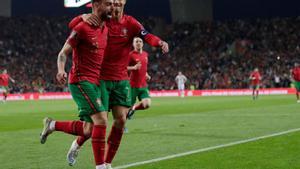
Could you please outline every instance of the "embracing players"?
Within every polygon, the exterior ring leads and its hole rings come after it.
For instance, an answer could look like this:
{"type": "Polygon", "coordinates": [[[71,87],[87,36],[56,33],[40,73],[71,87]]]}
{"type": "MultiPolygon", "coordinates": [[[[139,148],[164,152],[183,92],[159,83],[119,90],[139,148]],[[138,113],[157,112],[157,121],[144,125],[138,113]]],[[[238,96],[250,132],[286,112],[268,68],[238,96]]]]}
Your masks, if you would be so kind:
{"type": "MultiPolygon", "coordinates": [[[[114,0],[113,14],[112,19],[108,22],[106,24],[108,28],[108,42],[103,62],[101,68],[101,80],[100,84],[102,99],[102,103],[106,110],[111,110],[114,119],[111,131],[107,140],[107,147],[105,163],[107,168],[111,168],[111,164],[115,156],[121,142],[129,108],[132,104],[130,86],[127,67],[129,60],[129,54],[131,50],[133,38],[139,36],[152,46],[160,47],[163,53],[169,52],[168,44],[156,36],[147,32],[144,28],[136,19],[131,16],[124,14],[124,8],[127,0],[114,0]]],[[[87,14],[75,18],[69,25],[72,29],[74,27],[83,20],[91,24],[98,25],[97,20],[93,15],[87,14]]],[[[78,137],[77,140],[85,140],[85,137],[78,137]]]]}
{"type": "MultiPolygon", "coordinates": [[[[107,44],[108,29],[105,24],[105,21],[111,18],[113,0],[92,0],[92,14],[96,19],[99,25],[95,26],[92,26],[84,22],[78,23],[72,30],[72,32],[59,54],[57,61],[58,68],[57,79],[61,84],[65,84],[67,80],[67,74],[65,71],[65,66],[67,57],[73,50],[72,66],[68,79],[69,86],[72,96],[78,107],[79,113],[80,121],[55,121],[49,118],[44,118],[44,128],[39,139],[43,145],[46,141],[48,136],[55,131],[59,131],[85,138],[92,138],[92,146],[96,168],[97,169],[106,169],[105,161],[105,157],[107,114],[106,110],[103,105],[100,96],[101,95],[99,86],[100,76],[100,69],[107,44]]],[[[80,140],[76,140],[72,145],[72,148],[68,156],[69,165],[73,165],[76,161],[73,157],[77,155],[77,151],[80,146],[80,140]]]]}

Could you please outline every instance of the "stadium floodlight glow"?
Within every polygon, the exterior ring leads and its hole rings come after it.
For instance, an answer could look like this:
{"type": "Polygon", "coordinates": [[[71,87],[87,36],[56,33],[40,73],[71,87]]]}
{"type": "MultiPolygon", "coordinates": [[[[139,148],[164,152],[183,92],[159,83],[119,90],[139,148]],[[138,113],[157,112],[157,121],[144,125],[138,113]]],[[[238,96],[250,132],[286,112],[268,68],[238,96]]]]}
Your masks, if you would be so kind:
{"type": "Polygon", "coordinates": [[[75,7],[79,7],[88,3],[92,1],[90,0],[64,0],[64,6],[68,8],[75,7]]]}

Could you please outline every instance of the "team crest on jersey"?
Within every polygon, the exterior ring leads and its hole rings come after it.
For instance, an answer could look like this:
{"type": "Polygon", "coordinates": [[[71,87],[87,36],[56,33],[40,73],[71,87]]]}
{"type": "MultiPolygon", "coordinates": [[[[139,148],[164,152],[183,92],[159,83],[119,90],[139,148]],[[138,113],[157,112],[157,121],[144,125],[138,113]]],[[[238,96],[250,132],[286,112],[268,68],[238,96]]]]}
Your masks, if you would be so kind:
{"type": "Polygon", "coordinates": [[[128,36],[128,29],[127,28],[123,28],[122,31],[122,36],[128,36]]]}

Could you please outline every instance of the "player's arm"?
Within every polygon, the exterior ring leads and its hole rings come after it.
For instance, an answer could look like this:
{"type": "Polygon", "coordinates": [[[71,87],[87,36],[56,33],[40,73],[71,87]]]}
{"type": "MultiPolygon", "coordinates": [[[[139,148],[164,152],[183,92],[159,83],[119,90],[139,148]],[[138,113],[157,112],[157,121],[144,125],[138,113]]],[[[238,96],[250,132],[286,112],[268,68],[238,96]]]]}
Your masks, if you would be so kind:
{"type": "Polygon", "coordinates": [[[96,26],[100,26],[100,22],[98,17],[96,15],[92,14],[83,14],[78,16],[74,18],[73,18],[69,24],[69,28],[72,29],[82,21],[83,21],[91,25],[96,26]]]}
{"type": "Polygon", "coordinates": [[[150,33],[146,30],[145,30],[144,26],[140,24],[137,20],[132,17],[131,18],[131,25],[132,25],[134,30],[137,36],[138,34],[145,42],[154,47],[159,47],[161,48],[163,53],[168,53],[169,51],[169,47],[168,43],[162,40],[158,37],[150,33]]]}
{"type": "Polygon", "coordinates": [[[127,66],[127,70],[130,71],[135,70],[139,70],[141,67],[141,62],[139,62],[133,66],[127,66]]]}
{"type": "Polygon", "coordinates": [[[290,78],[292,82],[295,82],[295,80],[293,76],[293,70],[291,68],[290,73],[290,78]]]}
{"type": "Polygon", "coordinates": [[[9,80],[13,83],[15,83],[15,80],[9,76],[9,80]]]}
{"type": "Polygon", "coordinates": [[[63,47],[59,53],[57,58],[57,62],[58,72],[56,76],[57,79],[60,84],[65,84],[67,80],[67,73],[65,71],[65,67],[67,59],[67,57],[72,51],[72,46],[67,42],[66,42],[63,47]]]}
{"type": "Polygon", "coordinates": [[[149,81],[151,80],[151,76],[147,73],[149,72],[146,72],[146,80],[149,81]]]}

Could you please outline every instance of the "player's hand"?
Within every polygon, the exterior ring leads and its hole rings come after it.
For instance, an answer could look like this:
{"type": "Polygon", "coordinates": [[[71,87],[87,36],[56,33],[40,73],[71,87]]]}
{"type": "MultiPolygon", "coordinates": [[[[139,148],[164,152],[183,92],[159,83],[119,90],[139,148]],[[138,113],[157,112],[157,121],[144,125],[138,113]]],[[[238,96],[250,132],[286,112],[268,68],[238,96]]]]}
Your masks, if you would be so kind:
{"type": "Polygon", "coordinates": [[[146,80],[149,81],[151,80],[151,76],[147,74],[146,75],[146,80]]]}
{"type": "Polygon", "coordinates": [[[60,72],[58,72],[56,76],[56,78],[59,84],[63,85],[66,84],[67,80],[67,73],[64,71],[60,72]]]}
{"type": "Polygon", "coordinates": [[[139,62],[134,66],[134,70],[139,70],[140,69],[142,65],[141,66],[141,62],[139,62]]]}
{"type": "Polygon", "coordinates": [[[97,16],[93,14],[84,14],[80,17],[82,17],[83,21],[91,25],[96,26],[100,26],[100,22],[97,16]]]}
{"type": "Polygon", "coordinates": [[[159,44],[162,50],[163,54],[170,52],[169,51],[169,47],[168,43],[164,41],[160,41],[159,44]]]}

